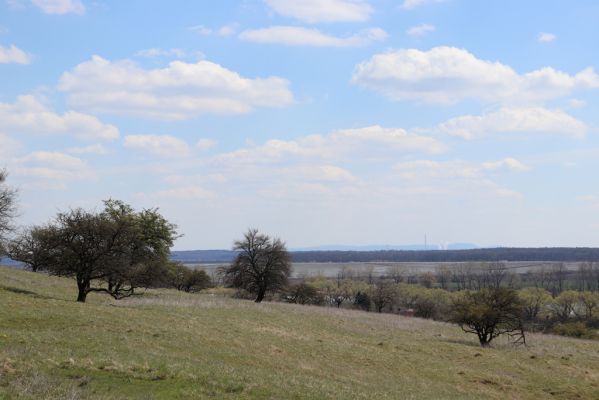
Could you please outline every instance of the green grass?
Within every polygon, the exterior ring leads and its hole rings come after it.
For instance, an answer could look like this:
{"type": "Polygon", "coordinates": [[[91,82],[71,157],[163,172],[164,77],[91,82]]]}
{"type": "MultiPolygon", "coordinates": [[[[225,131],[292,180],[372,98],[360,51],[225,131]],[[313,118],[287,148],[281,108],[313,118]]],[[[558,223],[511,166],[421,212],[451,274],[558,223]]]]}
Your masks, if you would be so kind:
{"type": "Polygon", "coordinates": [[[514,348],[505,341],[498,341],[491,349],[481,349],[473,336],[464,334],[456,326],[419,319],[335,309],[270,303],[260,304],[212,295],[189,295],[166,290],[152,291],[133,299],[114,301],[103,295],[90,295],[86,304],[75,303],[75,281],[0,267],[0,399],[190,399],[199,398],[232,399],[541,399],[599,398],[599,342],[544,335],[529,335],[529,348],[514,348]]]}

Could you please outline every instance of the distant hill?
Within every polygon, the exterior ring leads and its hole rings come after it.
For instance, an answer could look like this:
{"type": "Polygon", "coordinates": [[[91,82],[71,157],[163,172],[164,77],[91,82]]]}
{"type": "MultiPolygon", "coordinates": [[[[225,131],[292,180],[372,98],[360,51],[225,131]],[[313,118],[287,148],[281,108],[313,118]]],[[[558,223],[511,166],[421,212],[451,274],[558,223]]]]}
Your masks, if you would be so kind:
{"type": "MultiPolygon", "coordinates": [[[[480,261],[561,261],[566,262],[589,261],[599,261],[599,248],[556,248],[503,248],[439,250],[333,250],[291,251],[291,255],[294,262],[457,262],[480,261]]],[[[172,251],[172,259],[185,263],[227,263],[233,260],[237,253],[229,250],[196,250],[192,251],[172,251]]]]}
{"type": "Polygon", "coordinates": [[[295,248],[289,249],[293,252],[316,251],[373,251],[396,250],[407,250],[411,251],[420,250],[446,250],[469,249],[475,249],[480,247],[475,244],[469,243],[450,243],[445,245],[433,244],[426,245],[422,244],[400,245],[327,245],[299,248],[295,248]]]}

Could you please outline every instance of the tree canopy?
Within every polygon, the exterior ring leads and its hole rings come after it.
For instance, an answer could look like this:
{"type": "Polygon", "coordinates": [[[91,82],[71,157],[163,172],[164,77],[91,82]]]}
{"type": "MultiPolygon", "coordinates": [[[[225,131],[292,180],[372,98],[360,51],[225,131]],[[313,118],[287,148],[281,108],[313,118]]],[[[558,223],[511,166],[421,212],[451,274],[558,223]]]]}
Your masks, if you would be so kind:
{"type": "Polygon", "coordinates": [[[170,250],[176,235],[176,226],[170,223],[155,209],[147,209],[137,212],[130,206],[118,200],[106,200],[102,212],[87,211],[81,208],[59,213],[53,221],[44,226],[31,228],[14,240],[10,247],[12,257],[38,270],[44,270],[56,275],[75,278],[78,286],[78,301],[85,302],[87,295],[91,292],[104,292],[118,299],[133,294],[136,288],[153,286],[163,279],[167,272],[166,266],[170,250]]]}
{"type": "Polygon", "coordinates": [[[284,242],[277,238],[272,238],[267,235],[259,233],[257,229],[250,229],[244,234],[244,238],[234,242],[233,250],[239,252],[232,264],[224,269],[224,280],[229,286],[243,289],[256,296],[255,301],[260,303],[264,298],[267,292],[272,292],[282,289],[287,286],[291,270],[291,259],[284,242]]]}
{"type": "Polygon", "coordinates": [[[517,335],[517,339],[524,339],[522,320],[523,311],[523,305],[515,290],[504,288],[488,288],[475,292],[467,291],[455,299],[452,307],[451,320],[456,323],[466,332],[477,334],[481,346],[485,347],[489,345],[493,339],[503,334],[517,335]]]}

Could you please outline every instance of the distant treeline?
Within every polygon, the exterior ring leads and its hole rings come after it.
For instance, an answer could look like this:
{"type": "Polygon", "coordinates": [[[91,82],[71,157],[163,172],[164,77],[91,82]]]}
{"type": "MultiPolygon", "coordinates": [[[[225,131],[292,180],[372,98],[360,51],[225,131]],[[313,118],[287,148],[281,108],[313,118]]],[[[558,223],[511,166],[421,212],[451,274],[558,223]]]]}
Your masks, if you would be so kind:
{"type": "MultiPolygon", "coordinates": [[[[291,252],[293,262],[444,262],[497,261],[556,261],[560,262],[599,261],[599,248],[556,248],[499,248],[456,250],[415,250],[411,251],[401,250],[357,251],[303,251],[291,252]]],[[[185,263],[227,263],[233,260],[237,253],[229,250],[198,250],[196,251],[173,251],[171,255],[173,260],[185,263]]]]}

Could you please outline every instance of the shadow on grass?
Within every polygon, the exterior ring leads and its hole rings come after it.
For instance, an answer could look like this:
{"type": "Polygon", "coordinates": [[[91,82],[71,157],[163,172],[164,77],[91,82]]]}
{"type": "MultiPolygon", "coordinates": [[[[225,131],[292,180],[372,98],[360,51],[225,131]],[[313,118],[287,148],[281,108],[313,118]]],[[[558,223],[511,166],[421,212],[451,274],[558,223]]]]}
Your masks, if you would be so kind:
{"type": "Polygon", "coordinates": [[[9,292],[31,296],[35,298],[46,299],[54,299],[53,297],[45,296],[46,295],[41,295],[35,292],[24,289],[13,287],[0,285],[0,290],[4,290],[9,292]]]}

